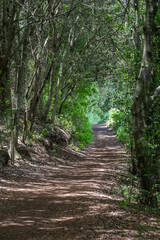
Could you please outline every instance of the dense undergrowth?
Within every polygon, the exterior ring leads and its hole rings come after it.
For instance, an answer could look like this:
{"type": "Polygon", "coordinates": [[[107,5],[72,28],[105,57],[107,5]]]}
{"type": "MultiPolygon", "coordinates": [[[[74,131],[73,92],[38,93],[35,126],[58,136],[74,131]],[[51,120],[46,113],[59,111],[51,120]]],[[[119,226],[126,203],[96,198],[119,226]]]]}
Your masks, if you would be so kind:
{"type": "MultiPolygon", "coordinates": [[[[99,122],[100,123],[104,123],[115,131],[117,138],[120,142],[122,142],[128,154],[128,158],[127,162],[128,166],[128,172],[125,181],[122,179],[119,180],[119,189],[121,193],[124,200],[122,201],[121,206],[125,206],[129,204],[142,204],[142,195],[143,195],[140,189],[139,174],[139,172],[137,168],[137,164],[134,149],[133,137],[132,132],[132,119],[131,112],[123,109],[119,109],[113,108],[107,112],[99,122]]],[[[153,159],[156,154],[156,145],[152,143],[151,136],[152,136],[154,131],[154,135],[157,135],[157,142],[159,138],[159,130],[160,130],[157,124],[152,124],[148,130],[148,133],[152,131],[152,135],[151,134],[149,138],[149,134],[143,139],[144,143],[151,147],[150,148],[150,149],[153,159]]],[[[160,210],[160,202],[159,183],[159,179],[155,179],[155,186],[153,194],[157,197],[158,207],[160,210]]],[[[156,114],[152,116],[152,122],[157,122],[158,114],[156,114]]],[[[157,167],[158,171],[160,168],[160,160],[157,167]]],[[[146,210],[149,210],[148,206],[146,210]]]]}

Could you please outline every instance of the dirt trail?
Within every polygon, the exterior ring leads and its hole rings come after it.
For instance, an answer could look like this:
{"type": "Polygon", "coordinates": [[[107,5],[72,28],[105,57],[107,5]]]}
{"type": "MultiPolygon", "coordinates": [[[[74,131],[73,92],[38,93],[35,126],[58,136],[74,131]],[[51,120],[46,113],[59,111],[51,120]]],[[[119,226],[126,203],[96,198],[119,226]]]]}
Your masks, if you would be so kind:
{"type": "Polygon", "coordinates": [[[125,161],[126,155],[112,131],[106,128],[104,124],[94,126],[95,137],[92,145],[87,151],[79,153],[79,155],[71,154],[66,157],[66,161],[67,165],[61,164],[62,160],[57,158],[57,163],[52,157],[46,160],[46,156],[43,149],[39,149],[40,153],[33,153],[34,160],[27,163],[20,163],[13,167],[4,170],[0,174],[0,185],[1,189],[0,196],[0,240],[99,240],[106,239],[110,240],[155,239],[160,239],[158,223],[156,218],[146,215],[142,212],[138,213],[126,207],[120,207],[121,200],[116,191],[118,178],[120,173],[125,171],[126,166],[125,161]]]}

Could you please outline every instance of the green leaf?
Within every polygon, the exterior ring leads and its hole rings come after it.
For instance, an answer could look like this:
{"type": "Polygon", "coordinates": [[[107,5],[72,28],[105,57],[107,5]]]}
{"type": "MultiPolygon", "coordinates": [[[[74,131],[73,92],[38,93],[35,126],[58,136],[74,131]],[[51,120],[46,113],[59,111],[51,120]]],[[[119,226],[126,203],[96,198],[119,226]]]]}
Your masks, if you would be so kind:
{"type": "Polygon", "coordinates": [[[129,203],[130,202],[126,201],[123,200],[120,204],[121,207],[127,206],[129,203]]]}

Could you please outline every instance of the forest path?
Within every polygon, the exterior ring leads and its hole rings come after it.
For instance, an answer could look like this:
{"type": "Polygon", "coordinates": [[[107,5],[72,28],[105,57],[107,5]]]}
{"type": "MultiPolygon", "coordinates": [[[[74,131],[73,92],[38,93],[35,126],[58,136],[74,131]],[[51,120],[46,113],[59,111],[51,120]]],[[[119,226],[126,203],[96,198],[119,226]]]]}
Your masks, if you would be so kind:
{"type": "MultiPolygon", "coordinates": [[[[125,171],[126,165],[125,161],[126,154],[116,139],[112,131],[102,124],[100,125],[95,125],[93,129],[95,135],[93,143],[89,149],[80,153],[75,162],[66,166],[60,164],[55,166],[54,160],[49,161],[37,166],[35,160],[30,162],[30,166],[27,170],[27,165],[13,167],[13,171],[6,169],[4,173],[0,175],[1,184],[0,217],[0,240],[99,240],[106,239],[110,240],[155,239],[160,239],[157,219],[146,215],[142,212],[138,212],[131,210],[127,207],[120,207],[121,200],[116,191],[117,187],[117,183],[120,173],[125,171]],[[14,174],[17,170],[20,175],[14,179],[14,174]]],[[[41,155],[39,157],[44,162],[45,156],[41,155]]],[[[38,165],[41,160],[37,160],[38,165]]]]}

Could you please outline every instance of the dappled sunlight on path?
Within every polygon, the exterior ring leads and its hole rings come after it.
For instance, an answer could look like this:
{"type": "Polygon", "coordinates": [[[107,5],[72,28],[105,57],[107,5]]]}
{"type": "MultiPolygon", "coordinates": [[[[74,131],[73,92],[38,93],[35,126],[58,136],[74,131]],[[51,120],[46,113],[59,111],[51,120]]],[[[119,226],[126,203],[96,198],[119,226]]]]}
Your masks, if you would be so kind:
{"type": "MultiPolygon", "coordinates": [[[[130,213],[129,209],[120,207],[121,198],[116,194],[118,174],[126,169],[126,154],[118,142],[113,132],[103,125],[95,125],[93,129],[95,134],[92,146],[87,150],[81,154],[81,159],[74,164],[65,166],[54,166],[56,164],[48,163],[48,170],[42,174],[37,172],[40,176],[37,181],[30,176],[27,180],[9,182],[3,185],[3,178],[1,186],[3,191],[1,199],[0,206],[2,210],[0,220],[0,239],[3,240],[37,240],[41,239],[48,240],[83,240],[121,239],[126,240],[141,239],[137,228],[141,220],[145,221],[145,217],[139,215],[139,219],[136,214],[130,213]]],[[[154,228],[150,228],[149,237],[144,239],[160,239],[154,236],[154,228]]]]}

